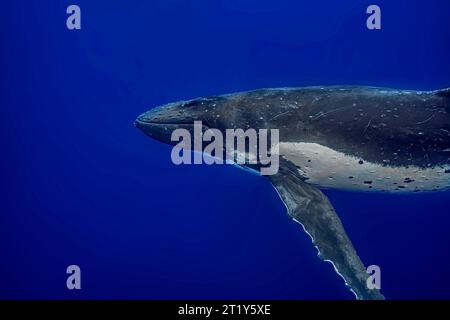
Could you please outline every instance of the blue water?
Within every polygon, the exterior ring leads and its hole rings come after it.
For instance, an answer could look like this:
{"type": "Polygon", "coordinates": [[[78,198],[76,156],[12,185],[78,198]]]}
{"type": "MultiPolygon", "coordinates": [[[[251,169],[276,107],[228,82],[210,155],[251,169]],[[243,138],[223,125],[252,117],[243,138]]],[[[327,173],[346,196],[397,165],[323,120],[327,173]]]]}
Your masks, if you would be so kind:
{"type": "MultiPolygon", "coordinates": [[[[330,264],[319,261],[307,235],[290,218],[267,180],[230,166],[174,166],[170,160],[170,147],[148,139],[132,125],[137,114],[159,104],[189,98],[267,87],[339,84],[355,84],[426,90],[450,87],[450,2],[445,0],[352,1],[244,0],[58,1],[1,1],[0,20],[1,47],[0,54],[0,298],[85,298],[232,298],[353,299],[330,264]],[[67,5],[77,3],[82,9],[82,31],[68,31],[65,26],[67,5]],[[366,30],[366,7],[374,2],[382,8],[382,31],[366,30]],[[77,263],[82,269],[82,290],[66,290],[66,266],[77,263]]],[[[380,265],[382,273],[382,291],[388,299],[450,298],[450,192],[422,195],[378,195],[327,191],[364,263],[380,265]]]]}

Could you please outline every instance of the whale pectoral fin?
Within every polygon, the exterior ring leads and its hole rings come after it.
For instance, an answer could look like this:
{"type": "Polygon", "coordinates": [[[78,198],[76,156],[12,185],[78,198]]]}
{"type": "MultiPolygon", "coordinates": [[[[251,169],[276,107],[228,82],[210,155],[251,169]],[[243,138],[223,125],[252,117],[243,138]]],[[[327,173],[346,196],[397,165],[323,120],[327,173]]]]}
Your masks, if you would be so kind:
{"type": "Polygon", "coordinates": [[[336,270],[344,279],[348,287],[354,292],[358,299],[384,299],[384,296],[376,289],[368,289],[367,284],[368,273],[348,237],[340,220],[333,207],[326,196],[317,188],[304,182],[302,178],[297,172],[296,168],[291,168],[288,166],[280,166],[279,172],[275,175],[269,177],[274,187],[275,187],[287,208],[289,214],[293,219],[302,224],[306,232],[311,235],[314,244],[319,251],[319,257],[324,260],[332,262],[336,270]]]}

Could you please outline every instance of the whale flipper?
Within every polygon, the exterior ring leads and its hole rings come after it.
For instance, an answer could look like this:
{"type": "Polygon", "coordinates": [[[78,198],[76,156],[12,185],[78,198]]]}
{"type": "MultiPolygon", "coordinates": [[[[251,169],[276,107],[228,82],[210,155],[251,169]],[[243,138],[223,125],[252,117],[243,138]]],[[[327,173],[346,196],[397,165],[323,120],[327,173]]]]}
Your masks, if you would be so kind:
{"type": "Polygon", "coordinates": [[[354,292],[358,299],[384,299],[384,296],[376,289],[368,289],[366,282],[369,275],[350,241],[338,216],[328,199],[319,189],[305,182],[297,172],[296,168],[286,164],[280,165],[280,169],[277,174],[269,177],[273,185],[278,192],[287,209],[290,216],[302,225],[304,229],[312,238],[313,243],[319,251],[319,257],[326,261],[331,261],[337,271],[344,279],[348,287],[354,292]]]}

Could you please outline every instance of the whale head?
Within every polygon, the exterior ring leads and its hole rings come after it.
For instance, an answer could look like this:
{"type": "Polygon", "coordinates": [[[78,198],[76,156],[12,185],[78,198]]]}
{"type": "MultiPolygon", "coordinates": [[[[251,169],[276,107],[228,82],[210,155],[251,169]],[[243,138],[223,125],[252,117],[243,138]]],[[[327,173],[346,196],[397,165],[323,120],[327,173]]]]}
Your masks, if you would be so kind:
{"type": "MultiPolygon", "coordinates": [[[[219,129],[222,133],[229,129],[253,129],[257,131],[261,129],[279,129],[282,135],[289,135],[292,130],[288,130],[286,123],[292,117],[292,112],[297,111],[301,112],[300,106],[297,106],[298,101],[291,101],[284,96],[291,90],[287,89],[261,89],[252,91],[189,100],[166,104],[149,110],[138,117],[135,122],[135,126],[152,138],[172,145],[171,135],[174,130],[180,128],[192,131],[194,127],[194,122],[201,121],[204,130],[209,129],[219,129]]],[[[296,118],[296,130],[303,130],[306,126],[300,113],[296,118]]]]}
{"type": "Polygon", "coordinates": [[[189,100],[166,104],[149,110],[139,115],[135,121],[135,126],[145,133],[145,134],[154,139],[167,144],[175,144],[171,140],[172,132],[177,129],[186,129],[192,133],[194,126],[194,122],[201,121],[204,130],[211,128],[224,128],[229,126],[227,119],[224,115],[224,111],[227,100],[222,97],[208,97],[189,100]]]}

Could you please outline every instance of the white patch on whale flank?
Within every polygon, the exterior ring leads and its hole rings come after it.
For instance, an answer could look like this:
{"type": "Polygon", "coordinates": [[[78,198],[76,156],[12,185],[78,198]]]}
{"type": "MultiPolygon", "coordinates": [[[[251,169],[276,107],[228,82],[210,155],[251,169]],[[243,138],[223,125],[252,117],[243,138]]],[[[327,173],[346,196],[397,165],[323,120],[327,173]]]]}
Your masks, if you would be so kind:
{"type": "Polygon", "coordinates": [[[297,166],[300,174],[309,179],[305,182],[324,188],[328,188],[355,191],[376,191],[399,192],[430,191],[441,189],[448,189],[450,186],[450,174],[445,172],[450,166],[429,168],[424,169],[416,166],[402,167],[385,166],[375,163],[370,162],[351,156],[316,143],[301,143],[281,142],[279,145],[279,154],[285,159],[297,166]]]}

